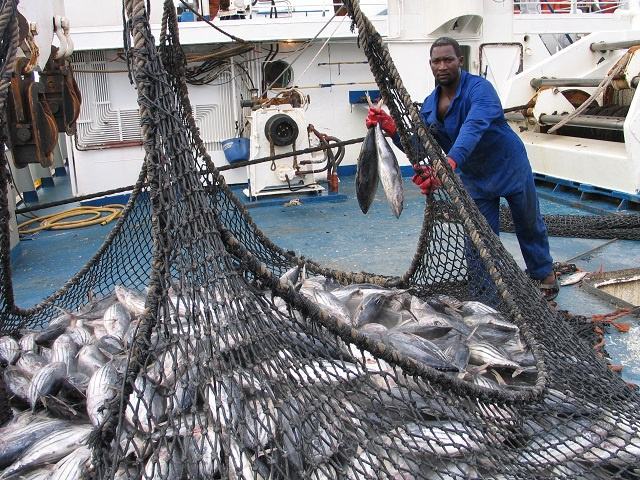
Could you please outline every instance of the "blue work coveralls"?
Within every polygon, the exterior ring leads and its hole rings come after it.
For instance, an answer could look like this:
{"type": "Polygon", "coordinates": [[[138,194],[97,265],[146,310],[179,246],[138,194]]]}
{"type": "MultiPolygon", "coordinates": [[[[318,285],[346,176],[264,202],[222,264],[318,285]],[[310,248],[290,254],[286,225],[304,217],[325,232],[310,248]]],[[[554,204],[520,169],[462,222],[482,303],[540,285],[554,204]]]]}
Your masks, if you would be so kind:
{"type": "Polygon", "coordinates": [[[534,279],[543,279],[553,271],[553,261],[550,254],[547,230],[542,218],[531,168],[523,142],[507,123],[499,97],[491,83],[484,78],[462,71],[458,89],[442,122],[437,119],[437,107],[441,88],[439,84],[424,101],[421,112],[426,125],[431,128],[436,140],[446,154],[456,161],[463,185],[495,233],[499,236],[499,206],[501,197],[506,199],[511,210],[516,234],[529,276],[534,279]]]}

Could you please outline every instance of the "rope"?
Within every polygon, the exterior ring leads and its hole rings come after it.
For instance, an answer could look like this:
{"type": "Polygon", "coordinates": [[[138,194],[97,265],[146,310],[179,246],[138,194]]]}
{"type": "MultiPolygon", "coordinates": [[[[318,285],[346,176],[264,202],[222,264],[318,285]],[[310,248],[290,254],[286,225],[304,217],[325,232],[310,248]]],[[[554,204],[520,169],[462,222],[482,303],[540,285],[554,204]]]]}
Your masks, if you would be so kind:
{"type": "Polygon", "coordinates": [[[615,76],[617,76],[622,69],[627,63],[630,57],[630,53],[628,50],[619,61],[616,66],[607,77],[604,78],[595,91],[588,99],[572,112],[555,125],[550,128],[547,133],[553,133],[575,117],[583,112],[610,84],[615,76]]]}
{"type": "Polygon", "coordinates": [[[342,24],[346,16],[343,16],[341,20],[336,27],[332,33],[327,38],[323,44],[314,57],[310,61],[305,69],[300,76],[297,81],[299,82],[304,76],[309,68],[319,55],[324,49],[327,44],[333,37],[337,31],[337,30],[342,24]]]}
{"type": "Polygon", "coordinates": [[[285,69],[266,87],[266,91],[270,90],[273,85],[283,76],[285,72],[292,68],[293,64],[299,59],[301,55],[305,52],[324,30],[333,20],[337,16],[334,14],[317,33],[307,44],[291,62],[286,69],[285,69]]]}
{"type": "Polygon", "coordinates": [[[101,207],[83,206],[74,208],[61,212],[37,217],[29,220],[18,225],[18,230],[20,234],[25,234],[34,233],[43,230],[58,230],[78,228],[99,224],[104,225],[119,217],[125,205],[117,204],[112,204],[101,207]],[[91,218],[71,221],[62,221],[62,220],[75,217],[89,215],[91,218]],[[39,227],[28,229],[23,228],[39,221],[41,222],[39,227]]]}

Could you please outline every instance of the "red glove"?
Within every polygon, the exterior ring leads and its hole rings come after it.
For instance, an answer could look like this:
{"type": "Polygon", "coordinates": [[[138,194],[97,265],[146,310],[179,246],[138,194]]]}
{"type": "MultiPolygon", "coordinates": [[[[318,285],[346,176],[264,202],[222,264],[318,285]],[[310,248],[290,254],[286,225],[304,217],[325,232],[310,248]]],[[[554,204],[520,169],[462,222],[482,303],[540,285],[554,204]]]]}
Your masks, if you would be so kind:
{"type": "Polygon", "coordinates": [[[366,120],[366,124],[367,128],[373,127],[378,123],[380,123],[382,129],[386,136],[390,137],[394,135],[396,131],[396,126],[394,121],[392,117],[387,113],[384,110],[370,106],[366,120]]]}
{"type": "MultiPolygon", "coordinates": [[[[434,174],[434,170],[432,166],[419,166],[415,165],[413,169],[417,172],[412,179],[413,183],[419,186],[422,194],[428,194],[434,191],[441,186],[441,182],[434,174]]],[[[447,161],[453,170],[455,171],[457,167],[456,162],[450,157],[446,157],[447,161]]]]}
{"type": "Polygon", "coordinates": [[[426,195],[436,190],[441,184],[440,180],[434,176],[434,171],[433,167],[429,166],[414,166],[414,170],[417,172],[412,178],[413,183],[419,186],[421,193],[426,195]]]}

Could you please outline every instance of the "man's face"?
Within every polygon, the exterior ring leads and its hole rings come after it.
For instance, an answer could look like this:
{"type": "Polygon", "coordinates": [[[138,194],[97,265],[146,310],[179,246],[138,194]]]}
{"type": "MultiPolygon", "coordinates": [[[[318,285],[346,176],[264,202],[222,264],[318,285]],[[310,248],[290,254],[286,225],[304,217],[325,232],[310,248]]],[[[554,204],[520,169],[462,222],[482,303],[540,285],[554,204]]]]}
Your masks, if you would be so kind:
{"type": "Polygon", "coordinates": [[[449,45],[434,47],[431,55],[430,64],[436,83],[445,86],[452,85],[457,81],[460,76],[460,70],[463,60],[463,56],[457,57],[453,46],[449,45]]]}

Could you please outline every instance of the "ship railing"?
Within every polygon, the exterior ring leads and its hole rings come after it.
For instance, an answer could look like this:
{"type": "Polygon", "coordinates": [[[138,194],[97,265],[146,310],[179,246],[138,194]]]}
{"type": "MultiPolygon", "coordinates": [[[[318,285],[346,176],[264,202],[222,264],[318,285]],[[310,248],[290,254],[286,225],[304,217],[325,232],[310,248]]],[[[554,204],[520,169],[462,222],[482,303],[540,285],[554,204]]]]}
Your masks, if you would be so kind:
{"type": "MultiPolygon", "coordinates": [[[[302,17],[315,17],[319,16],[323,17],[346,14],[345,9],[341,0],[258,0],[250,4],[249,18],[279,18],[302,17]]],[[[373,16],[386,14],[388,2],[387,0],[364,0],[360,2],[360,9],[368,16],[373,16]]]]}
{"type": "Polygon", "coordinates": [[[578,1],[578,0],[557,1],[537,0],[514,0],[514,13],[519,14],[612,14],[618,9],[628,9],[628,1],[611,1],[589,0],[578,1]]]}

